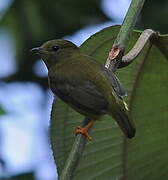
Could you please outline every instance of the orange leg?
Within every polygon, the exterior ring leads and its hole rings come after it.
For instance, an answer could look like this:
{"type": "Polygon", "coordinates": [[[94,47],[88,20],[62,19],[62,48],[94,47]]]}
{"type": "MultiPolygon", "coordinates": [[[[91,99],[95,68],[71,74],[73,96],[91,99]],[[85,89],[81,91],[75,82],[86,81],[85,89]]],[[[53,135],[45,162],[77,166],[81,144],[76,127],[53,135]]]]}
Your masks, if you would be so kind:
{"type": "Polygon", "coordinates": [[[94,124],[96,120],[91,120],[86,126],[82,127],[77,127],[77,129],[75,131],[75,135],[81,134],[87,138],[88,140],[92,140],[92,138],[89,134],[88,131],[94,124]]]}

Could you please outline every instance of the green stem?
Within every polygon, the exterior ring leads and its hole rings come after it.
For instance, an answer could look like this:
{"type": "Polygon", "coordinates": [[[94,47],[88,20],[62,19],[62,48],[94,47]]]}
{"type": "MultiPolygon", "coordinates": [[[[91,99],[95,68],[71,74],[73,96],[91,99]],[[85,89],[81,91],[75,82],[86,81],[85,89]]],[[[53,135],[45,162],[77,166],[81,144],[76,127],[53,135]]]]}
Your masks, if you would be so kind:
{"type": "Polygon", "coordinates": [[[81,135],[78,135],[75,140],[74,145],[73,143],[72,149],[66,162],[61,175],[60,178],[60,180],[68,180],[72,179],[73,173],[83,152],[87,141],[86,138],[81,135]]]}
{"type": "Polygon", "coordinates": [[[129,41],[130,37],[136,23],[138,17],[144,4],[145,0],[132,0],[131,4],[126,15],[117,37],[114,42],[111,51],[110,49],[109,55],[105,64],[105,67],[109,69],[114,72],[116,71],[122,60],[122,56],[124,55],[124,51],[126,46],[129,41]]]}
{"type": "MultiPolygon", "coordinates": [[[[138,16],[140,12],[145,1],[146,0],[132,0],[132,2],[130,6],[119,33],[114,43],[113,47],[117,45],[120,49],[124,50],[129,39],[132,31],[136,22],[138,16]]],[[[59,179],[62,180],[71,180],[73,176],[73,174],[78,164],[84,150],[87,141],[82,135],[78,135],[76,138],[71,150],[71,151],[63,169],[61,175],[59,179]]],[[[84,124],[86,124],[86,120],[85,118],[84,124]]]]}
{"type": "Polygon", "coordinates": [[[159,34],[151,29],[147,29],[143,31],[137,41],[134,46],[127,54],[122,57],[122,60],[118,67],[118,68],[122,68],[127,66],[132,63],[141,52],[143,48],[144,48],[146,44],[149,40],[153,42],[154,40],[155,42],[157,38],[158,40],[158,36],[159,34]]]}
{"type": "MultiPolygon", "coordinates": [[[[73,177],[74,172],[81,157],[84,150],[84,148],[87,142],[87,139],[82,135],[80,134],[76,136],[75,140],[70,153],[65,163],[65,165],[63,169],[60,177],[59,180],[71,180],[73,177]]],[[[85,118],[84,121],[83,125],[85,126],[90,120],[91,119],[85,118]]]]}
{"type": "Polygon", "coordinates": [[[132,0],[131,4],[129,8],[125,18],[119,32],[117,37],[114,43],[114,45],[116,45],[122,48],[122,49],[126,49],[125,48],[129,40],[134,27],[136,23],[138,17],[140,13],[142,8],[145,1],[146,0],[132,0]]]}

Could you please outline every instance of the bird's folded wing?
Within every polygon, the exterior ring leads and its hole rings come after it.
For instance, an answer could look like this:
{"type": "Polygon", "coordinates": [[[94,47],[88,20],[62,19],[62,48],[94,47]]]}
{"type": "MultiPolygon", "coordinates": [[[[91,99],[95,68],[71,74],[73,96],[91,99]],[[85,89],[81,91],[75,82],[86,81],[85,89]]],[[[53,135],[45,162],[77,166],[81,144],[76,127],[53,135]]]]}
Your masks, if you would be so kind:
{"type": "Polygon", "coordinates": [[[73,79],[65,82],[63,81],[56,84],[57,94],[66,102],[73,105],[74,106],[83,111],[86,111],[90,113],[97,114],[97,115],[100,114],[100,115],[106,113],[108,104],[107,102],[101,93],[97,90],[95,85],[88,81],[81,83],[76,80],[73,79]]]}
{"type": "Polygon", "coordinates": [[[121,82],[113,72],[108,70],[109,69],[104,68],[104,71],[105,73],[108,77],[117,95],[118,96],[122,98],[122,97],[127,96],[127,93],[122,83],[121,82]]]}

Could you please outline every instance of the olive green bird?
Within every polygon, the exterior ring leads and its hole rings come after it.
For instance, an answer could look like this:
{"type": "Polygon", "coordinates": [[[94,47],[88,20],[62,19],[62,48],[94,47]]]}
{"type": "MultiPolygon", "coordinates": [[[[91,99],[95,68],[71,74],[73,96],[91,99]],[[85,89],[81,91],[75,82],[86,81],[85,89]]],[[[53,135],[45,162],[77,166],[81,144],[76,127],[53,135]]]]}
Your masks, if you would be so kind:
{"type": "Polygon", "coordinates": [[[49,84],[52,92],[75,110],[85,116],[92,120],[83,128],[79,127],[76,129],[75,134],[83,134],[87,139],[92,140],[88,132],[89,128],[92,127],[95,121],[100,119],[103,115],[107,114],[113,117],[126,136],[126,137],[130,138],[134,137],[135,133],[135,128],[131,120],[129,119],[127,106],[123,99],[126,94],[126,92],[123,87],[119,80],[114,73],[107,69],[102,65],[97,62],[93,57],[83,54],[77,46],[70,41],[58,39],[59,40],[52,40],[45,43],[40,47],[30,50],[40,55],[46,65],[48,69],[49,84]]]}

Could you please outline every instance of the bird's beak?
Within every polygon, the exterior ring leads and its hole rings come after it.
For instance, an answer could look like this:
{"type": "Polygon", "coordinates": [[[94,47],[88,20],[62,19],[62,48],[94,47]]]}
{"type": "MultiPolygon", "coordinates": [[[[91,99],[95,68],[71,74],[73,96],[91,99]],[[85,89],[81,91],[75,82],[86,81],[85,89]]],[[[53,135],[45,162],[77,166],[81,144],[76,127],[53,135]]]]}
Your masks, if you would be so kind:
{"type": "Polygon", "coordinates": [[[30,49],[30,51],[37,54],[41,54],[43,52],[43,48],[39,47],[35,48],[30,49]]]}

